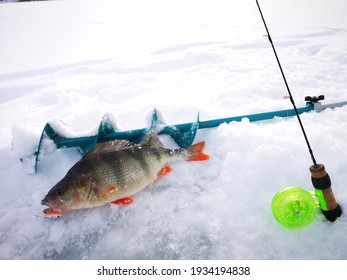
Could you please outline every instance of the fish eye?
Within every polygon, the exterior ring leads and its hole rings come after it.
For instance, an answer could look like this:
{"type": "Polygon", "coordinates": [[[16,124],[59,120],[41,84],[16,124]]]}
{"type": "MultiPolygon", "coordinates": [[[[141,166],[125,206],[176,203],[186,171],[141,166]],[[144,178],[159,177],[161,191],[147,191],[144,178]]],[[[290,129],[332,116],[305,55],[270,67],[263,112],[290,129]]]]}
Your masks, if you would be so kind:
{"type": "Polygon", "coordinates": [[[60,196],[64,193],[63,192],[60,188],[57,192],[57,195],[60,196]]]}

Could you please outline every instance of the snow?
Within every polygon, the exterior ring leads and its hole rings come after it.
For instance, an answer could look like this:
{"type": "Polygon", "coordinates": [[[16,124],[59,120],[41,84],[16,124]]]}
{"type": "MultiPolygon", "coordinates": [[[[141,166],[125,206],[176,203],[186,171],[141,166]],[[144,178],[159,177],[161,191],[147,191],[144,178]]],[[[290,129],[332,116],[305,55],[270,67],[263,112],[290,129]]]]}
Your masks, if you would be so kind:
{"type": "MultiPolygon", "coordinates": [[[[136,195],[134,203],[126,207],[107,205],[103,207],[69,212],[60,220],[43,219],[41,200],[48,191],[82,155],[75,149],[56,149],[52,143],[46,143],[47,150],[39,163],[37,175],[30,175],[25,167],[30,165],[44,125],[50,121],[68,135],[92,135],[105,114],[124,130],[148,127],[151,112],[157,107],[167,123],[174,124],[196,121],[198,111],[202,120],[291,108],[289,100],[283,98],[287,93],[254,1],[171,1],[122,1],[53,1],[0,4],[0,99],[1,124],[0,163],[0,259],[347,259],[347,220],[345,214],[334,223],[327,222],[320,213],[312,225],[298,230],[286,230],[273,218],[270,207],[273,196],[284,187],[297,186],[312,191],[309,169],[311,160],[296,118],[277,118],[252,124],[246,119],[217,127],[198,131],[195,142],[206,140],[206,152],[212,156],[208,162],[177,162],[172,164],[173,171],[149,188],[136,195]],[[22,163],[20,158],[30,161],[22,163]]],[[[290,86],[298,107],[305,106],[304,96],[326,94],[324,104],[347,100],[347,20],[343,13],[346,9],[345,1],[278,1],[262,0],[261,5],[290,86]]],[[[331,178],[335,196],[343,209],[347,209],[346,171],[347,145],[347,106],[320,112],[304,113],[301,117],[317,160],[324,163],[331,178]]],[[[177,147],[168,136],[160,136],[167,147],[177,147]]]]}

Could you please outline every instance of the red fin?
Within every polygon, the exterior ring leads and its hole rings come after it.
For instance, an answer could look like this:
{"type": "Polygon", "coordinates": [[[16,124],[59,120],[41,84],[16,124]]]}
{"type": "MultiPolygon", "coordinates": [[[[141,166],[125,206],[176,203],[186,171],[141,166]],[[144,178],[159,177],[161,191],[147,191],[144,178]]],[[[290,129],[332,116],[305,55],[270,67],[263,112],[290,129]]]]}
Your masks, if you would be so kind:
{"type": "Polygon", "coordinates": [[[161,168],[161,169],[158,173],[158,175],[164,176],[171,172],[173,170],[171,166],[167,163],[161,168]]]}
{"type": "Polygon", "coordinates": [[[126,198],[119,199],[115,201],[111,202],[112,203],[118,205],[128,205],[134,202],[134,199],[130,197],[124,197],[126,198]]]}
{"type": "Polygon", "coordinates": [[[210,156],[206,154],[203,153],[203,149],[205,148],[205,142],[203,141],[204,142],[200,142],[189,147],[187,149],[189,156],[187,159],[187,161],[200,161],[209,160],[210,158],[210,156]]]}
{"type": "Polygon", "coordinates": [[[117,190],[117,187],[113,186],[111,186],[102,191],[100,191],[96,188],[93,189],[95,193],[97,193],[98,198],[99,197],[102,197],[107,195],[117,190]]]}

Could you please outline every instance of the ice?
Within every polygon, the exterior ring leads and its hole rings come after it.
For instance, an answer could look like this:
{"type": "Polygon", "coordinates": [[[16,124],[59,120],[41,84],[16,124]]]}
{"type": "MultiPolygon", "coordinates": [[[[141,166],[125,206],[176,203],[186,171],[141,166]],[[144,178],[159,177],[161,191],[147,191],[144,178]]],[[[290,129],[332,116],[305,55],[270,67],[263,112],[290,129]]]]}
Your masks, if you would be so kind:
{"type": "MultiPolygon", "coordinates": [[[[195,121],[199,112],[200,121],[204,120],[292,108],[281,76],[254,1],[177,1],[170,5],[154,0],[124,3],[109,1],[49,1],[0,5],[0,32],[2,39],[0,46],[0,154],[0,259],[347,259],[346,242],[347,220],[345,214],[333,223],[325,221],[322,214],[318,214],[313,224],[298,230],[287,230],[274,219],[271,212],[271,201],[276,193],[285,187],[296,186],[313,191],[308,167],[312,164],[301,130],[295,117],[252,123],[248,119],[198,131],[194,142],[206,141],[206,151],[212,158],[207,162],[172,162],[173,172],[159,179],[152,188],[148,188],[134,196],[135,203],[125,207],[113,205],[68,212],[59,221],[42,217],[41,201],[46,194],[82,156],[76,148],[56,149],[55,144],[46,140],[36,175],[29,175],[43,126],[49,121],[61,135],[69,137],[96,134],[102,120],[112,127],[124,130],[149,127],[154,107],[158,109],[159,123],[177,124],[195,121]]],[[[347,25],[343,1],[295,1],[260,1],[297,106],[305,106],[304,96],[325,94],[323,104],[346,101],[347,76],[347,25]]],[[[343,209],[347,209],[346,171],[347,145],[347,106],[300,115],[317,160],[323,163],[330,175],[335,196],[343,209]]],[[[159,136],[166,147],[178,147],[169,136],[159,136]]]]}

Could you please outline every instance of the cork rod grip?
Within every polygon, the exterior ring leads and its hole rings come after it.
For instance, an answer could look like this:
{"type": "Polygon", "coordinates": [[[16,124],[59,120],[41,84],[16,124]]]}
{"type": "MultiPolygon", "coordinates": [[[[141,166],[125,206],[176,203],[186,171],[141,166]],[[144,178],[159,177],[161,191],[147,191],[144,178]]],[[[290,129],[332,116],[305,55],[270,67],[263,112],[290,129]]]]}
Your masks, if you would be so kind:
{"type": "Polygon", "coordinates": [[[322,212],[329,221],[335,221],[337,217],[341,216],[342,212],[341,208],[337,203],[331,187],[331,181],[329,176],[325,169],[324,164],[320,164],[316,165],[312,165],[310,168],[312,183],[315,189],[322,212]]]}

